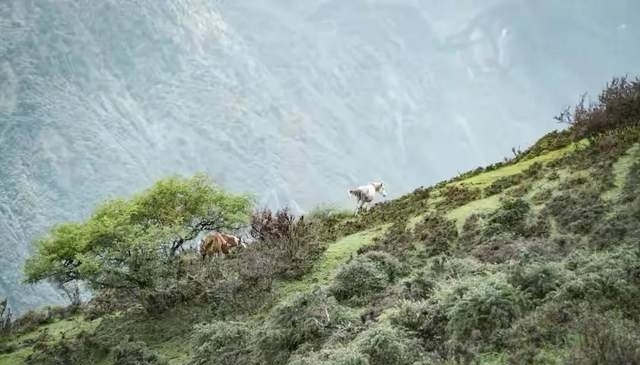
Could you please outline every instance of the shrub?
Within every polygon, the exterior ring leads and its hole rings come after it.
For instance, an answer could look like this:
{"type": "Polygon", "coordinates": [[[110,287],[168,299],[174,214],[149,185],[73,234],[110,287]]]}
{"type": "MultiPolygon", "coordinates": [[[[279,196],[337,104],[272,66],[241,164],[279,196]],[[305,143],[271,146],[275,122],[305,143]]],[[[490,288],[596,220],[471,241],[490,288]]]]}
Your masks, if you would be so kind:
{"type": "Polygon", "coordinates": [[[506,363],[509,365],[519,365],[523,364],[534,365],[562,365],[561,359],[544,348],[540,348],[526,343],[523,346],[511,353],[510,352],[506,358],[506,363]]]}
{"type": "Polygon", "coordinates": [[[360,254],[371,251],[381,251],[393,254],[396,257],[405,260],[413,249],[413,235],[407,228],[407,219],[405,217],[394,222],[386,233],[381,237],[374,239],[374,244],[366,245],[358,249],[357,253],[360,254]]]}
{"type": "Polygon", "coordinates": [[[414,234],[417,240],[423,243],[425,247],[427,257],[448,253],[458,237],[458,231],[455,222],[437,214],[430,214],[425,217],[423,221],[417,224],[414,229],[414,234]]]}
{"type": "Polygon", "coordinates": [[[414,300],[425,299],[431,295],[435,286],[435,281],[430,272],[428,271],[419,271],[415,276],[406,280],[402,281],[403,293],[403,297],[414,300]]]}
{"type": "Polygon", "coordinates": [[[215,321],[211,323],[196,325],[192,337],[193,358],[188,365],[204,365],[246,363],[249,352],[248,341],[251,333],[249,327],[242,323],[233,323],[221,321],[215,321]]]}
{"type": "Polygon", "coordinates": [[[485,239],[483,243],[476,245],[471,251],[471,255],[475,258],[484,263],[499,264],[518,258],[519,254],[517,245],[515,239],[509,234],[503,234],[497,233],[485,239]]]}
{"type": "Polygon", "coordinates": [[[569,259],[566,266],[573,271],[573,275],[561,287],[558,292],[561,299],[588,303],[601,310],[616,309],[636,318],[640,318],[640,308],[636,305],[640,300],[640,251],[637,247],[619,246],[606,252],[586,253],[579,253],[569,259]]]}
{"type": "Polygon", "coordinates": [[[225,260],[207,266],[202,275],[198,277],[198,281],[206,290],[207,300],[215,316],[222,318],[255,312],[265,303],[271,299],[274,294],[271,289],[273,281],[280,264],[273,259],[269,250],[265,250],[259,245],[254,245],[240,251],[238,255],[230,260],[225,260]]]}
{"type": "Polygon", "coordinates": [[[640,121],[640,82],[638,78],[629,82],[626,77],[614,77],[599,95],[598,102],[585,106],[583,96],[572,112],[567,108],[555,119],[568,123],[573,139],[577,141],[583,138],[593,138],[601,133],[627,127],[637,126],[640,121]]]}
{"type": "Polygon", "coordinates": [[[544,213],[548,213],[554,217],[561,228],[570,233],[585,234],[590,232],[598,221],[603,217],[607,210],[606,206],[600,198],[600,194],[591,190],[580,190],[574,194],[567,192],[556,196],[549,201],[544,209],[544,213]]]}
{"type": "Polygon", "coordinates": [[[622,194],[623,201],[630,202],[637,198],[640,194],[640,162],[635,162],[631,167],[626,177],[625,182],[623,189],[622,194]]]}
{"type": "Polygon", "coordinates": [[[515,199],[508,198],[502,200],[501,207],[494,211],[488,218],[487,225],[483,233],[484,237],[489,237],[501,232],[512,232],[521,235],[525,234],[525,227],[526,219],[530,211],[530,205],[524,200],[519,198],[515,199]]]}
{"type": "Polygon", "coordinates": [[[379,325],[367,330],[360,334],[356,340],[356,346],[362,353],[368,356],[370,365],[389,365],[387,364],[408,365],[419,359],[420,351],[419,346],[416,341],[408,336],[400,330],[386,325],[379,325]]]}
{"type": "Polygon", "coordinates": [[[538,178],[542,176],[542,173],[544,169],[544,165],[540,162],[537,161],[532,164],[525,170],[524,169],[523,174],[528,178],[538,178]]]}
{"type": "Polygon", "coordinates": [[[589,242],[591,246],[598,250],[605,249],[614,245],[621,244],[626,236],[628,232],[632,230],[638,226],[637,220],[625,213],[619,212],[612,217],[604,220],[598,223],[589,238],[589,242]]]}
{"type": "Polygon", "coordinates": [[[321,290],[299,294],[274,308],[265,322],[265,327],[257,334],[257,348],[259,357],[263,363],[274,364],[285,363],[290,354],[303,344],[308,344],[311,349],[316,349],[335,331],[341,328],[350,326],[357,321],[356,317],[336,302],[335,298],[329,297],[321,290]]]}
{"type": "Polygon", "coordinates": [[[392,310],[389,316],[391,324],[404,329],[421,339],[423,347],[427,351],[436,351],[441,349],[446,339],[446,331],[447,318],[440,303],[436,300],[430,299],[431,300],[411,301],[402,301],[392,310]]]}
{"type": "Polygon", "coordinates": [[[93,320],[108,314],[115,312],[119,310],[124,311],[139,304],[137,302],[137,298],[132,298],[130,294],[120,290],[112,289],[102,289],[104,290],[97,291],[85,305],[80,308],[82,312],[88,320],[93,320]]]}
{"type": "Polygon", "coordinates": [[[287,279],[297,279],[309,271],[315,261],[322,253],[327,246],[317,240],[312,229],[312,222],[318,224],[320,218],[312,216],[311,223],[304,220],[304,216],[297,218],[290,213],[288,209],[284,208],[274,213],[267,209],[255,213],[251,216],[250,233],[259,243],[274,262],[277,276],[287,279]]]}
{"type": "Polygon", "coordinates": [[[497,194],[505,190],[510,187],[514,186],[521,183],[524,180],[525,176],[524,174],[515,174],[513,175],[505,176],[497,179],[490,184],[489,186],[484,189],[484,195],[489,196],[497,194]]]}
{"type": "MultiPolygon", "coordinates": [[[[440,277],[450,279],[463,278],[469,276],[481,276],[487,274],[487,265],[486,265],[471,257],[465,257],[461,258],[451,257],[443,261],[440,273],[440,277]]],[[[437,265],[432,265],[432,271],[436,272],[433,267],[437,265]]]]}
{"type": "Polygon", "coordinates": [[[343,347],[345,348],[332,349],[328,349],[315,353],[305,353],[304,356],[292,356],[292,359],[288,363],[288,365],[369,365],[368,357],[360,352],[350,347],[343,347]]]}
{"type": "Polygon", "coordinates": [[[108,350],[104,344],[96,341],[93,335],[83,331],[79,333],[76,337],[65,338],[64,334],[56,340],[45,331],[42,331],[33,341],[33,352],[27,356],[24,363],[28,365],[51,365],[96,363],[94,356],[107,356],[108,350]]]}
{"type": "Polygon", "coordinates": [[[555,130],[548,133],[541,138],[533,145],[524,151],[516,159],[517,162],[539,156],[547,152],[557,150],[570,144],[571,142],[571,136],[568,130],[559,131],[555,130]]]}
{"type": "Polygon", "coordinates": [[[377,294],[383,291],[390,283],[387,273],[381,269],[379,265],[367,259],[355,259],[344,266],[338,271],[330,290],[335,297],[340,301],[349,301],[354,304],[365,304],[377,294]]]}
{"type": "Polygon", "coordinates": [[[407,273],[407,267],[400,262],[397,258],[388,253],[380,251],[369,251],[364,254],[360,259],[370,261],[377,265],[377,267],[386,273],[389,282],[395,282],[397,278],[401,277],[407,273]]]}
{"type": "Polygon", "coordinates": [[[560,288],[565,279],[563,274],[561,265],[554,263],[532,263],[527,265],[522,263],[515,266],[510,276],[509,280],[513,286],[521,290],[531,298],[537,301],[543,300],[548,294],[553,292],[560,288]]]}
{"type": "Polygon", "coordinates": [[[545,202],[551,198],[553,194],[551,189],[541,189],[541,190],[534,193],[530,200],[536,204],[541,204],[545,202]]]}
{"type": "Polygon", "coordinates": [[[17,333],[26,332],[30,331],[42,325],[50,323],[54,321],[54,319],[49,310],[45,309],[44,310],[30,310],[25,313],[14,321],[12,325],[12,331],[17,333]]]}
{"type": "Polygon", "coordinates": [[[482,191],[477,188],[473,188],[462,186],[455,184],[451,184],[443,187],[440,192],[444,199],[436,205],[441,209],[453,209],[457,207],[462,206],[472,201],[479,199],[482,195],[482,191]]]}
{"type": "Polygon", "coordinates": [[[522,314],[526,304],[522,293],[508,282],[505,276],[500,274],[495,274],[485,277],[473,277],[456,283],[450,288],[445,289],[445,293],[440,293],[448,320],[446,331],[451,338],[464,343],[481,341],[486,344],[492,344],[498,337],[498,331],[509,327],[513,321],[522,314]]]}
{"type": "Polygon", "coordinates": [[[467,253],[471,249],[479,244],[482,240],[482,235],[484,215],[473,213],[466,219],[462,227],[461,232],[458,239],[458,249],[463,253],[467,253]]]}
{"type": "Polygon", "coordinates": [[[113,351],[113,357],[116,364],[123,365],[167,365],[168,361],[149,350],[146,344],[142,341],[125,341],[116,346],[113,351]]]}
{"type": "Polygon", "coordinates": [[[637,323],[625,319],[618,313],[610,313],[602,314],[591,313],[583,317],[578,324],[577,332],[578,339],[571,348],[566,364],[575,365],[624,364],[635,365],[640,364],[640,336],[637,323]]]}
{"type": "Polygon", "coordinates": [[[551,229],[552,227],[548,216],[544,214],[537,214],[526,222],[525,227],[522,233],[524,237],[530,238],[534,237],[541,238],[549,237],[551,233],[551,229]]]}
{"type": "Polygon", "coordinates": [[[536,310],[523,317],[519,318],[505,333],[504,337],[507,351],[513,359],[534,358],[540,354],[539,350],[549,347],[553,348],[562,345],[566,338],[568,325],[573,320],[575,309],[570,307],[566,303],[548,302],[536,308],[536,310]]]}

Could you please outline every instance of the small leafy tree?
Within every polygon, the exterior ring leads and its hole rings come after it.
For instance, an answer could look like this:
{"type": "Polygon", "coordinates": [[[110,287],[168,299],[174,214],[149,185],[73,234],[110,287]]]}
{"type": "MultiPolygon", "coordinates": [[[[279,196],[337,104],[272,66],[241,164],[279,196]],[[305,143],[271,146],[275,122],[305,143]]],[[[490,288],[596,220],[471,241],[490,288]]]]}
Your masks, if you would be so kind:
{"type": "Polygon", "coordinates": [[[154,289],[158,282],[167,278],[168,270],[172,269],[173,258],[183,245],[205,230],[233,230],[248,222],[252,202],[248,196],[231,194],[219,188],[204,174],[197,174],[189,179],[173,176],[157,182],[148,189],[128,199],[114,199],[101,204],[86,221],[67,223],[56,226],[44,237],[36,241],[36,253],[27,260],[24,269],[27,283],[49,280],[60,286],[79,280],[87,281],[93,288],[138,289],[154,289]]]}

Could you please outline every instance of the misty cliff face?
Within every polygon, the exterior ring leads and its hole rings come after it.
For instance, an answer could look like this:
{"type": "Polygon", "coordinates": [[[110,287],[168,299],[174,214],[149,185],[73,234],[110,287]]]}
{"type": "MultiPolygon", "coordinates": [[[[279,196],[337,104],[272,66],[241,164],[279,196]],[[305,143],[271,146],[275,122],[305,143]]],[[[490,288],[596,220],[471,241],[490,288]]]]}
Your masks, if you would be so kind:
{"type": "Polygon", "coordinates": [[[20,287],[22,262],[30,251],[29,242],[56,223],[85,217],[99,200],[140,190],[166,174],[205,171],[230,190],[253,192],[262,204],[308,209],[323,201],[350,207],[346,192],[350,186],[378,179],[385,181],[391,198],[473,167],[502,159],[514,145],[524,147],[557,124],[552,118],[561,107],[574,102],[582,91],[597,91],[614,75],[638,72],[640,24],[632,15],[640,13],[640,4],[633,0],[609,2],[508,1],[460,2],[405,0],[271,0],[267,1],[185,0],[32,1],[8,0],[0,4],[0,296],[7,295],[17,311],[61,299],[48,286],[20,287]]]}

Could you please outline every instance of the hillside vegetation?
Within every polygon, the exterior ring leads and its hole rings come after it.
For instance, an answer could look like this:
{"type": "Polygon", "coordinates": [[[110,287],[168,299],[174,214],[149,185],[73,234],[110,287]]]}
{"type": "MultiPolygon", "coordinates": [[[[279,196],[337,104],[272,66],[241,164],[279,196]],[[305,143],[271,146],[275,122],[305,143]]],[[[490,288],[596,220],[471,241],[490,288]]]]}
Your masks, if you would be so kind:
{"type": "Polygon", "coordinates": [[[0,342],[0,365],[27,364],[174,364],[197,365],[230,364],[350,365],[563,364],[640,364],[640,130],[640,81],[614,78],[594,104],[581,103],[556,117],[569,128],[547,134],[530,148],[508,159],[377,205],[362,215],[322,208],[300,218],[286,211],[253,211],[248,197],[223,192],[204,176],[166,179],[132,198],[106,202],[87,221],[58,226],[36,243],[37,251],[25,267],[26,281],[50,280],[66,290],[73,305],[30,312],[5,327],[0,342]],[[188,245],[198,234],[212,229],[235,230],[247,227],[255,242],[224,257],[202,261],[188,245]],[[88,284],[95,294],[89,303],[79,303],[76,287],[78,280],[88,284]]]}

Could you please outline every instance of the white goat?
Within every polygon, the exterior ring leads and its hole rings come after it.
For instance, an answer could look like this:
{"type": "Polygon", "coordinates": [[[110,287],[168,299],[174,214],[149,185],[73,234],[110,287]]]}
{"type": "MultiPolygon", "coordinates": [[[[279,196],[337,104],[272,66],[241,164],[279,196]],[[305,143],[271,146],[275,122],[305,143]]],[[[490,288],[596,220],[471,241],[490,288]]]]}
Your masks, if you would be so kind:
{"type": "Polygon", "coordinates": [[[384,197],[386,197],[387,193],[382,182],[372,182],[368,184],[360,186],[356,188],[349,190],[349,197],[354,196],[357,198],[357,202],[356,213],[362,208],[371,203],[374,198],[376,193],[380,194],[384,197]]]}

